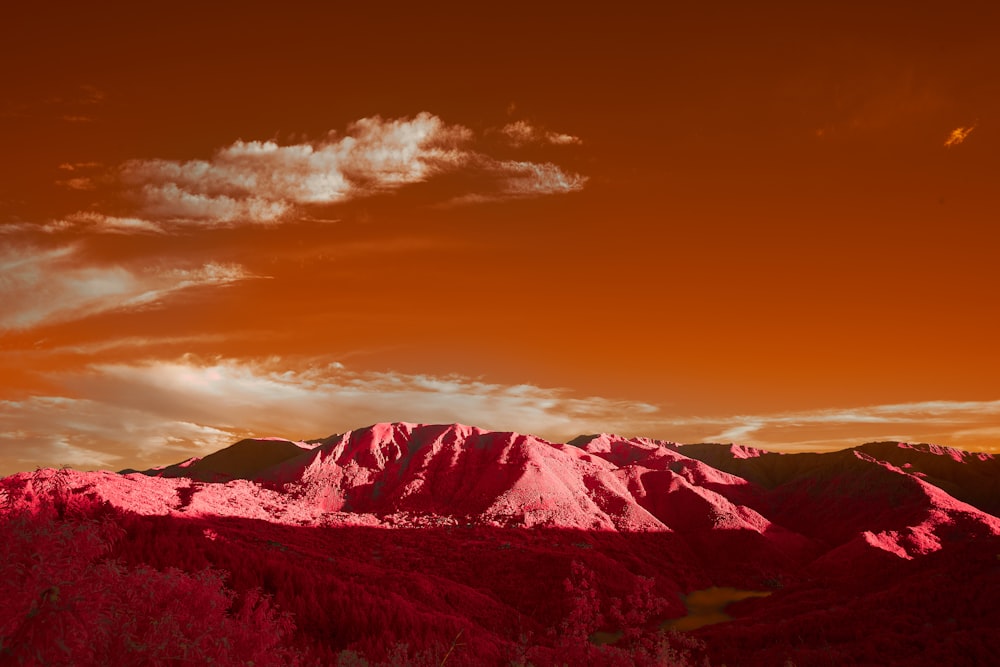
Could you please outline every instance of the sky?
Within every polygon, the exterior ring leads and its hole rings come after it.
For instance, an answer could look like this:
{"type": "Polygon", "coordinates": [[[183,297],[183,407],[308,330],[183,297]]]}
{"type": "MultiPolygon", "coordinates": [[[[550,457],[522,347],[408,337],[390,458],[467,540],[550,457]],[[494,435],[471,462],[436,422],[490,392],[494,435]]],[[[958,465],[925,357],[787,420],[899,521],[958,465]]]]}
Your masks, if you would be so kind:
{"type": "Polygon", "coordinates": [[[166,464],[213,451],[249,435],[313,439],[382,421],[458,422],[563,441],[581,433],[611,432],[685,442],[735,442],[778,451],[826,451],[882,439],[1000,451],[1000,353],[996,344],[1000,191],[1000,6],[993,2],[833,3],[378,3],[106,3],[27,4],[5,10],[0,42],[0,475],[47,465],[116,469],[166,464]]]}

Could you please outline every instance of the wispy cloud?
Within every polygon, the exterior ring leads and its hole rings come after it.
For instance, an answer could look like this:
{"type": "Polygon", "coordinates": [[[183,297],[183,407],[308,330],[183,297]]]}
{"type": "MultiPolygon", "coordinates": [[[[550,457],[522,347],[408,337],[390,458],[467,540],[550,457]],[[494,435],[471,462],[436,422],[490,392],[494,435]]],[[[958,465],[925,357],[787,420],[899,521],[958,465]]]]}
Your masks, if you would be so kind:
{"type": "Polygon", "coordinates": [[[478,192],[461,195],[444,202],[440,206],[449,207],[528,198],[567,193],[582,190],[588,179],[578,174],[568,173],[552,163],[539,163],[523,161],[483,159],[483,169],[495,176],[491,187],[478,192]]]}
{"type": "MultiPolygon", "coordinates": [[[[197,346],[214,345],[232,340],[232,336],[224,333],[201,333],[170,336],[165,335],[131,336],[98,339],[85,342],[66,344],[48,345],[43,342],[36,343],[31,350],[18,350],[7,354],[16,354],[22,358],[32,354],[38,357],[57,355],[70,355],[84,357],[95,357],[109,352],[119,354],[126,353],[126,357],[144,353],[148,354],[150,349],[170,349],[176,351],[189,351],[197,346]]],[[[271,331],[242,331],[240,335],[241,340],[273,340],[277,335],[271,331]]],[[[5,354],[0,351],[0,364],[5,354]]]]}
{"type": "Polygon", "coordinates": [[[114,216],[92,211],[80,211],[61,218],[40,222],[16,222],[0,223],[0,234],[15,236],[36,235],[51,235],[72,232],[107,234],[163,234],[167,231],[158,223],[140,218],[114,216]]]}
{"type": "Polygon", "coordinates": [[[464,422],[494,429],[530,432],[556,439],[573,436],[582,431],[607,430],[657,410],[648,404],[597,397],[572,397],[567,390],[526,385],[502,385],[459,376],[410,375],[401,373],[352,371],[337,363],[317,363],[306,370],[293,370],[279,359],[200,361],[188,356],[170,360],[151,360],[139,363],[94,365],[80,373],[66,373],[48,378],[65,389],[64,395],[29,398],[23,401],[0,403],[0,421],[9,431],[0,437],[36,444],[37,458],[18,465],[49,465],[61,462],[51,456],[76,451],[75,465],[105,465],[85,462],[87,451],[99,452],[94,461],[113,461],[118,467],[167,463],[192,453],[206,453],[247,435],[274,435],[293,438],[321,437],[379,421],[464,422]]]}
{"type": "Polygon", "coordinates": [[[650,403],[596,396],[575,396],[569,390],[525,384],[505,385],[457,375],[440,376],[354,370],[329,360],[235,359],[185,357],[90,365],[81,370],[46,374],[46,381],[60,391],[0,404],[0,473],[37,465],[68,463],[80,466],[147,466],[172,462],[192,454],[205,454],[247,436],[276,436],[299,439],[320,437],[377,422],[468,423],[491,429],[533,433],[557,442],[582,433],[606,432],[650,436],[682,442],[735,442],[776,450],[826,450],[854,446],[870,440],[926,441],[981,449],[1000,436],[1000,401],[930,401],[861,407],[719,417],[671,416],[650,403]],[[17,460],[3,441],[23,443],[17,460]]]}
{"type": "Polygon", "coordinates": [[[500,385],[457,375],[439,376],[390,372],[353,371],[336,362],[316,363],[304,370],[293,370],[279,358],[259,360],[216,360],[201,362],[189,356],[174,360],[156,360],[138,364],[94,366],[91,374],[66,383],[75,390],[86,389],[88,395],[101,395],[100,385],[122,389],[114,402],[179,417],[195,415],[198,421],[229,429],[245,429],[280,434],[294,427],[297,437],[315,436],[379,421],[464,422],[497,429],[516,429],[543,434],[575,435],[580,428],[605,423],[621,424],[623,417],[637,418],[657,410],[648,404],[597,397],[573,397],[567,390],[529,385],[500,385]]]}
{"type": "Polygon", "coordinates": [[[95,190],[97,186],[90,177],[73,177],[71,178],[58,180],[56,184],[69,189],[83,191],[95,190]]]}
{"type": "Polygon", "coordinates": [[[105,92],[98,87],[92,84],[81,84],[75,94],[71,95],[67,101],[74,104],[85,106],[97,105],[103,103],[107,97],[105,92]]]}
{"type": "Polygon", "coordinates": [[[0,422],[5,430],[0,433],[0,475],[41,467],[59,467],[65,465],[82,468],[120,469],[140,460],[162,457],[182,458],[194,451],[212,451],[233,443],[234,434],[211,427],[177,420],[163,419],[149,413],[96,400],[60,397],[33,397],[20,401],[0,401],[0,422]]]}
{"type": "Polygon", "coordinates": [[[139,268],[123,265],[95,265],[82,258],[79,246],[68,245],[49,249],[26,247],[0,249],[0,302],[4,303],[0,315],[0,330],[22,329],[40,325],[73,320],[109,311],[149,307],[180,291],[201,286],[222,286],[253,277],[240,265],[211,263],[198,266],[159,268],[149,267],[139,268]]]}
{"type": "MultiPolygon", "coordinates": [[[[550,163],[499,160],[477,150],[473,131],[424,112],[413,117],[397,119],[367,118],[352,123],[343,134],[332,131],[318,140],[282,145],[275,141],[237,141],[215,152],[209,159],[188,160],[138,159],[123,163],[115,173],[118,185],[137,203],[134,214],[122,219],[141,220],[160,226],[234,226],[246,224],[273,224],[302,217],[309,207],[326,206],[393,191],[445,174],[463,172],[486,177],[485,193],[471,192],[492,200],[564,193],[581,189],[587,178],[550,163]]],[[[577,137],[544,132],[538,138],[551,143],[578,143],[577,137]]],[[[94,182],[86,177],[62,181],[68,187],[88,187],[94,182]]],[[[526,132],[542,132],[525,124],[526,132]]],[[[106,230],[123,231],[121,225],[106,230]]],[[[100,216],[94,212],[76,215],[100,216]]]]}
{"type": "Polygon", "coordinates": [[[56,117],[61,120],[73,123],[94,121],[92,111],[106,100],[106,94],[102,89],[90,84],[84,84],[62,90],[46,96],[25,99],[18,102],[8,101],[0,111],[0,118],[20,118],[38,116],[56,117]]]}
{"type": "Polygon", "coordinates": [[[993,438],[995,450],[1000,448],[1000,401],[948,401],[940,400],[831,409],[823,409],[755,415],[737,415],[726,417],[689,417],[674,420],[675,431],[681,439],[688,441],[735,442],[770,449],[827,449],[852,446],[876,439],[931,442],[981,448],[993,438]]]}
{"type": "Polygon", "coordinates": [[[79,162],[71,163],[65,162],[58,165],[58,169],[71,172],[83,170],[95,169],[102,166],[101,162],[91,161],[86,162],[79,162]]]}
{"type": "Polygon", "coordinates": [[[74,227],[73,223],[63,220],[54,220],[42,223],[32,222],[8,222],[0,223],[0,234],[15,236],[21,235],[42,234],[52,234],[68,230],[74,227]]]}
{"type": "Polygon", "coordinates": [[[958,127],[950,132],[943,145],[949,148],[962,144],[971,132],[977,127],[974,123],[973,125],[966,127],[958,127]]]}
{"type": "Polygon", "coordinates": [[[520,161],[505,161],[496,164],[496,171],[505,176],[499,188],[499,194],[519,197],[557,194],[576,191],[582,189],[586,182],[587,178],[576,174],[568,174],[552,163],[539,163],[520,161]]]}
{"type": "Polygon", "coordinates": [[[572,135],[550,131],[523,120],[519,120],[507,124],[499,129],[499,133],[504,136],[509,144],[515,147],[519,147],[530,144],[571,145],[577,145],[582,143],[580,138],[572,135]]]}
{"type": "Polygon", "coordinates": [[[163,226],[155,222],[137,217],[125,217],[108,215],[97,212],[81,211],[68,215],[63,219],[50,222],[46,227],[50,228],[54,231],[62,231],[68,229],[79,229],[91,232],[114,234],[161,234],[165,233],[163,226]]]}
{"type": "Polygon", "coordinates": [[[57,180],[56,184],[66,188],[74,190],[87,191],[96,189],[98,186],[93,177],[95,170],[99,169],[102,165],[97,162],[78,162],[74,163],[63,163],[58,166],[59,171],[69,172],[68,177],[57,180]]]}
{"type": "Polygon", "coordinates": [[[66,108],[72,110],[59,115],[62,121],[72,123],[90,123],[96,120],[95,116],[90,112],[92,108],[102,104],[106,98],[105,92],[96,86],[89,84],[85,84],[78,87],[76,91],[66,96],[59,96],[51,98],[49,102],[59,107],[66,108]]]}

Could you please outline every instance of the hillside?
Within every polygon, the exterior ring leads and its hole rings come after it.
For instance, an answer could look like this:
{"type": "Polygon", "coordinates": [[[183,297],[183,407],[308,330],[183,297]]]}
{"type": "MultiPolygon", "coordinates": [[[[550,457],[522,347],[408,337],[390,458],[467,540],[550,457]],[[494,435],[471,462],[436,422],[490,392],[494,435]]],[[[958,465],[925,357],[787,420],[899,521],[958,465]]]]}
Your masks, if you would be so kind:
{"type": "Polygon", "coordinates": [[[1000,617],[991,595],[1000,583],[1000,528],[996,458],[926,445],[875,443],[829,454],[776,454],[731,445],[688,445],[602,434],[555,444],[530,435],[485,431],[468,425],[380,424],[319,440],[248,439],[201,458],[162,468],[118,473],[43,470],[2,479],[5,589],[13,601],[0,616],[0,654],[22,662],[72,653],[77,664],[98,664],[104,658],[148,663],[155,643],[165,664],[200,664],[207,657],[238,665],[219,649],[248,627],[268,638],[248,660],[280,655],[279,664],[529,664],[799,664],[987,664],[1000,656],[995,629],[1000,617]],[[157,634],[164,625],[156,599],[178,589],[216,600],[209,633],[190,638],[197,621],[176,628],[169,641],[157,634]],[[101,630],[123,613],[142,619],[128,643],[112,642],[101,630]],[[65,638],[72,627],[90,639],[77,645],[65,638]],[[130,593],[141,579],[149,601],[130,593]],[[82,541],[94,548],[73,550],[69,543],[82,541]]]}

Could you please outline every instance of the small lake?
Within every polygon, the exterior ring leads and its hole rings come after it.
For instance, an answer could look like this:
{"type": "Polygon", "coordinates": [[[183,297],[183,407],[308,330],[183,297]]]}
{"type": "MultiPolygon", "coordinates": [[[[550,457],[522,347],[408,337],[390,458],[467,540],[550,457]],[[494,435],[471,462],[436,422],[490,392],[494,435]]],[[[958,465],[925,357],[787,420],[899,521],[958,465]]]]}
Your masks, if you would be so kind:
{"type": "Polygon", "coordinates": [[[742,590],[729,587],[712,587],[692,592],[682,598],[688,612],[686,616],[665,621],[661,627],[665,629],[675,629],[679,631],[689,631],[705,626],[732,620],[732,617],[725,613],[726,606],[733,602],[756,597],[766,597],[770,595],[771,591],[764,591],[742,590]]]}
{"type": "MultiPolygon", "coordinates": [[[[681,632],[694,630],[705,626],[728,621],[733,619],[724,610],[730,603],[754,597],[766,597],[771,595],[771,591],[742,590],[730,587],[712,587],[695,591],[681,597],[688,612],[686,616],[667,620],[660,625],[661,629],[674,629],[681,632]]],[[[597,631],[591,635],[590,640],[597,644],[613,644],[619,640],[623,634],[619,631],[597,631]]]]}

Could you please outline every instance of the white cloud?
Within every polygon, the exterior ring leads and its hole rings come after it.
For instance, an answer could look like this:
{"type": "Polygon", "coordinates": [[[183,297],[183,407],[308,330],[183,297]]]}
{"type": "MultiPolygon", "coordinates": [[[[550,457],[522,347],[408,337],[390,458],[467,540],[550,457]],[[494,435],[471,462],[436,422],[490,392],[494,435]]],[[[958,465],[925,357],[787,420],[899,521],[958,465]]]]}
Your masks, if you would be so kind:
{"type": "MultiPolygon", "coordinates": [[[[464,171],[485,175],[495,183],[482,197],[490,200],[563,193],[581,189],[587,178],[566,172],[554,164],[497,160],[474,149],[474,132],[460,125],[449,124],[425,111],[411,118],[385,119],[376,116],[353,122],[343,135],[332,132],[320,140],[284,145],[271,141],[238,141],[215,152],[209,159],[191,160],[138,159],[125,162],[118,171],[119,182],[138,203],[137,219],[172,225],[230,226],[245,224],[275,224],[301,213],[303,207],[334,204],[365,196],[392,191],[407,185],[423,182],[437,175],[464,171]]],[[[544,131],[538,140],[556,144],[579,143],[578,138],[544,131]]]]}
{"type": "Polygon", "coordinates": [[[166,232],[160,224],[142,218],[113,216],[93,211],[80,211],[68,215],[60,219],[55,219],[44,222],[21,222],[0,224],[0,234],[22,235],[27,234],[57,234],[78,231],[109,234],[162,234],[166,232]]]}
{"type": "Polygon", "coordinates": [[[578,137],[571,135],[549,131],[523,120],[518,120],[504,126],[499,131],[511,146],[518,147],[530,144],[575,145],[583,143],[578,137]]]}
{"type": "Polygon", "coordinates": [[[482,169],[496,177],[492,189],[454,197],[442,205],[447,207],[528,198],[567,193],[582,190],[588,180],[586,176],[564,171],[559,167],[551,163],[538,163],[523,161],[482,159],[482,169]]]}
{"type": "Polygon", "coordinates": [[[144,215],[173,222],[192,223],[210,222],[216,224],[235,224],[241,222],[274,223],[289,213],[293,204],[283,200],[275,200],[249,194],[237,195],[194,193],[183,189],[173,182],[160,185],[143,185],[142,190],[143,203],[142,210],[144,215]]]}
{"type": "Polygon", "coordinates": [[[463,422],[498,430],[518,430],[556,439],[568,438],[582,432],[622,427],[627,421],[656,411],[648,404],[597,397],[573,397],[565,390],[525,385],[505,386],[462,377],[352,371],[337,363],[316,364],[306,370],[291,370],[278,359],[250,361],[224,360],[200,362],[189,356],[173,360],[153,360],[141,363],[95,365],[80,373],[49,376],[64,388],[67,397],[36,397],[20,402],[0,403],[0,422],[10,431],[0,437],[31,444],[34,460],[21,459],[21,465],[54,465],[57,440],[80,450],[96,450],[101,461],[114,461],[118,467],[171,463],[191,454],[207,453],[248,435],[315,438],[386,420],[439,423],[463,422]]]}
{"type": "MultiPolygon", "coordinates": [[[[9,353],[23,356],[27,354],[50,355],[67,355],[92,357],[109,352],[127,352],[132,354],[153,348],[175,348],[183,350],[189,350],[200,345],[224,343],[232,340],[232,335],[224,333],[198,333],[193,335],[168,336],[162,335],[107,337],[85,342],[52,346],[38,344],[29,352],[22,349],[9,353]]],[[[250,339],[264,339],[273,340],[275,334],[271,332],[255,332],[243,331],[239,336],[244,342],[250,339]]],[[[0,352],[0,364],[4,354],[0,352]]]]}
{"type": "Polygon", "coordinates": [[[162,419],[153,414],[94,400],[59,397],[32,397],[22,401],[0,401],[0,421],[6,431],[0,432],[0,475],[42,467],[57,467],[65,465],[81,468],[121,469],[140,459],[163,457],[181,459],[195,452],[210,452],[231,444],[235,439],[234,434],[207,426],[182,421],[162,419]]]}
{"type": "Polygon", "coordinates": [[[161,234],[165,232],[161,225],[154,222],[140,218],[111,216],[95,212],[81,211],[69,215],[64,220],[56,221],[49,224],[53,231],[60,231],[79,227],[93,232],[117,234],[127,234],[144,233],[161,234]]]}
{"type": "Polygon", "coordinates": [[[21,329],[40,325],[77,319],[105,312],[149,306],[184,289],[202,286],[222,286],[252,277],[242,266],[229,264],[206,264],[201,266],[165,268],[145,267],[140,269],[119,265],[96,265],[87,263],[76,246],[69,245],[50,249],[8,247],[0,249],[0,302],[4,303],[0,315],[0,330],[21,329]]]}
{"type": "Polygon", "coordinates": [[[0,473],[42,465],[143,467],[174,462],[193,454],[206,454],[250,435],[307,439],[321,437],[378,422],[466,423],[494,430],[512,430],[561,441],[582,433],[610,432],[625,435],[644,435],[682,442],[733,441],[774,450],[825,450],[855,446],[871,440],[925,441],[984,449],[1000,430],[1000,401],[935,401],[747,416],[707,417],[670,417],[649,403],[598,397],[575,397],[568,390],[530,385],[503,385],[455,375],[441,376],[352,370],[339,363],[316,360],[307,365],[277,358],[252,360],[221,359],[205,360],[187,356],[130,363],[94,364],[78,372],[48,373],[46,380],[61,389],[53,395],[0,403],[0,473]]]}
{"type": "Polygon", "coordinates": [[[471,131],[461,126],[447,124],[432,114],[422,113],[411,119],[384,120],[378,116],[354,122],[343,137],[332,133],[320,141],[282,146],[272,141],[238,141],[216,152],[210,160],[173,161],[156,159],[127,161],[121,168],[122,182],[139,190],[143,213],[152,217],[189,222],[237,223],[242,222],[272,223],[286,216],[296,205],[329,204],[422,181],[437,172],[454,169],[470,157],[464,147],[472,138],[471,131]]]}
{"type": "Polygon", "coordinates": [[[506,386],[455,376],[410,375],[391,372],[355,372],[338,363],[317,364],[306,370],[290,370],[278,359],[258,361],[220,360],[202,364],[188,357],[172,361],[153,361],[136,365],[103,365],[93,367],[93,375],[76,380],[72,386],[93,396],[93,383],[123,387],[145,409],[167,410],[175,418],[193,414],[222,428],[246,428],[280,434],[294,427],[296,437],[309,437],[379,421],[465,422],[496,429],[513,428],[536,433],[574,435],[579,428],[608,422],[621,423],[621,416],[638,417],[656,410],[652,405],[594,397],[573,399],[567,391],[526,385],[506,386]]]}
{"type": "Polygon", "coordinates": [[[519,161],[507,161],[499,163],[497,171],[506,175],[500,191],[503,194],[522,197],[564,193],[581,190],[587,181],[586,177],[565,172],[552,163],[538,163],[519,161]]]}
{"type": "MultiPolygon", "coordinates": [[[[683,441],[735,442],[771,449],[825,449],[854,446],[872,440],[918,441],[982,447],[985,441],[995,437],[1000,419],[1000,401],[943,401],[939,400],[835,409],[823,409],[755,415],[739,415],[727,417],[689,417],[673,420],[674,429],[683,441]],[[821,434],[828,437],[816,439],[821,434]]],[[[661,425],[649,425],[656,429],[661,425]]]]}
{"type": "Polygon", "coordinates": [[[0,234],[20,235],[29,234],[54,234],[70,230],[74,228],[76,224],[67,220],[55,220],[44,223],[26,222],[12,222],[0,224],[0,234]]]}

